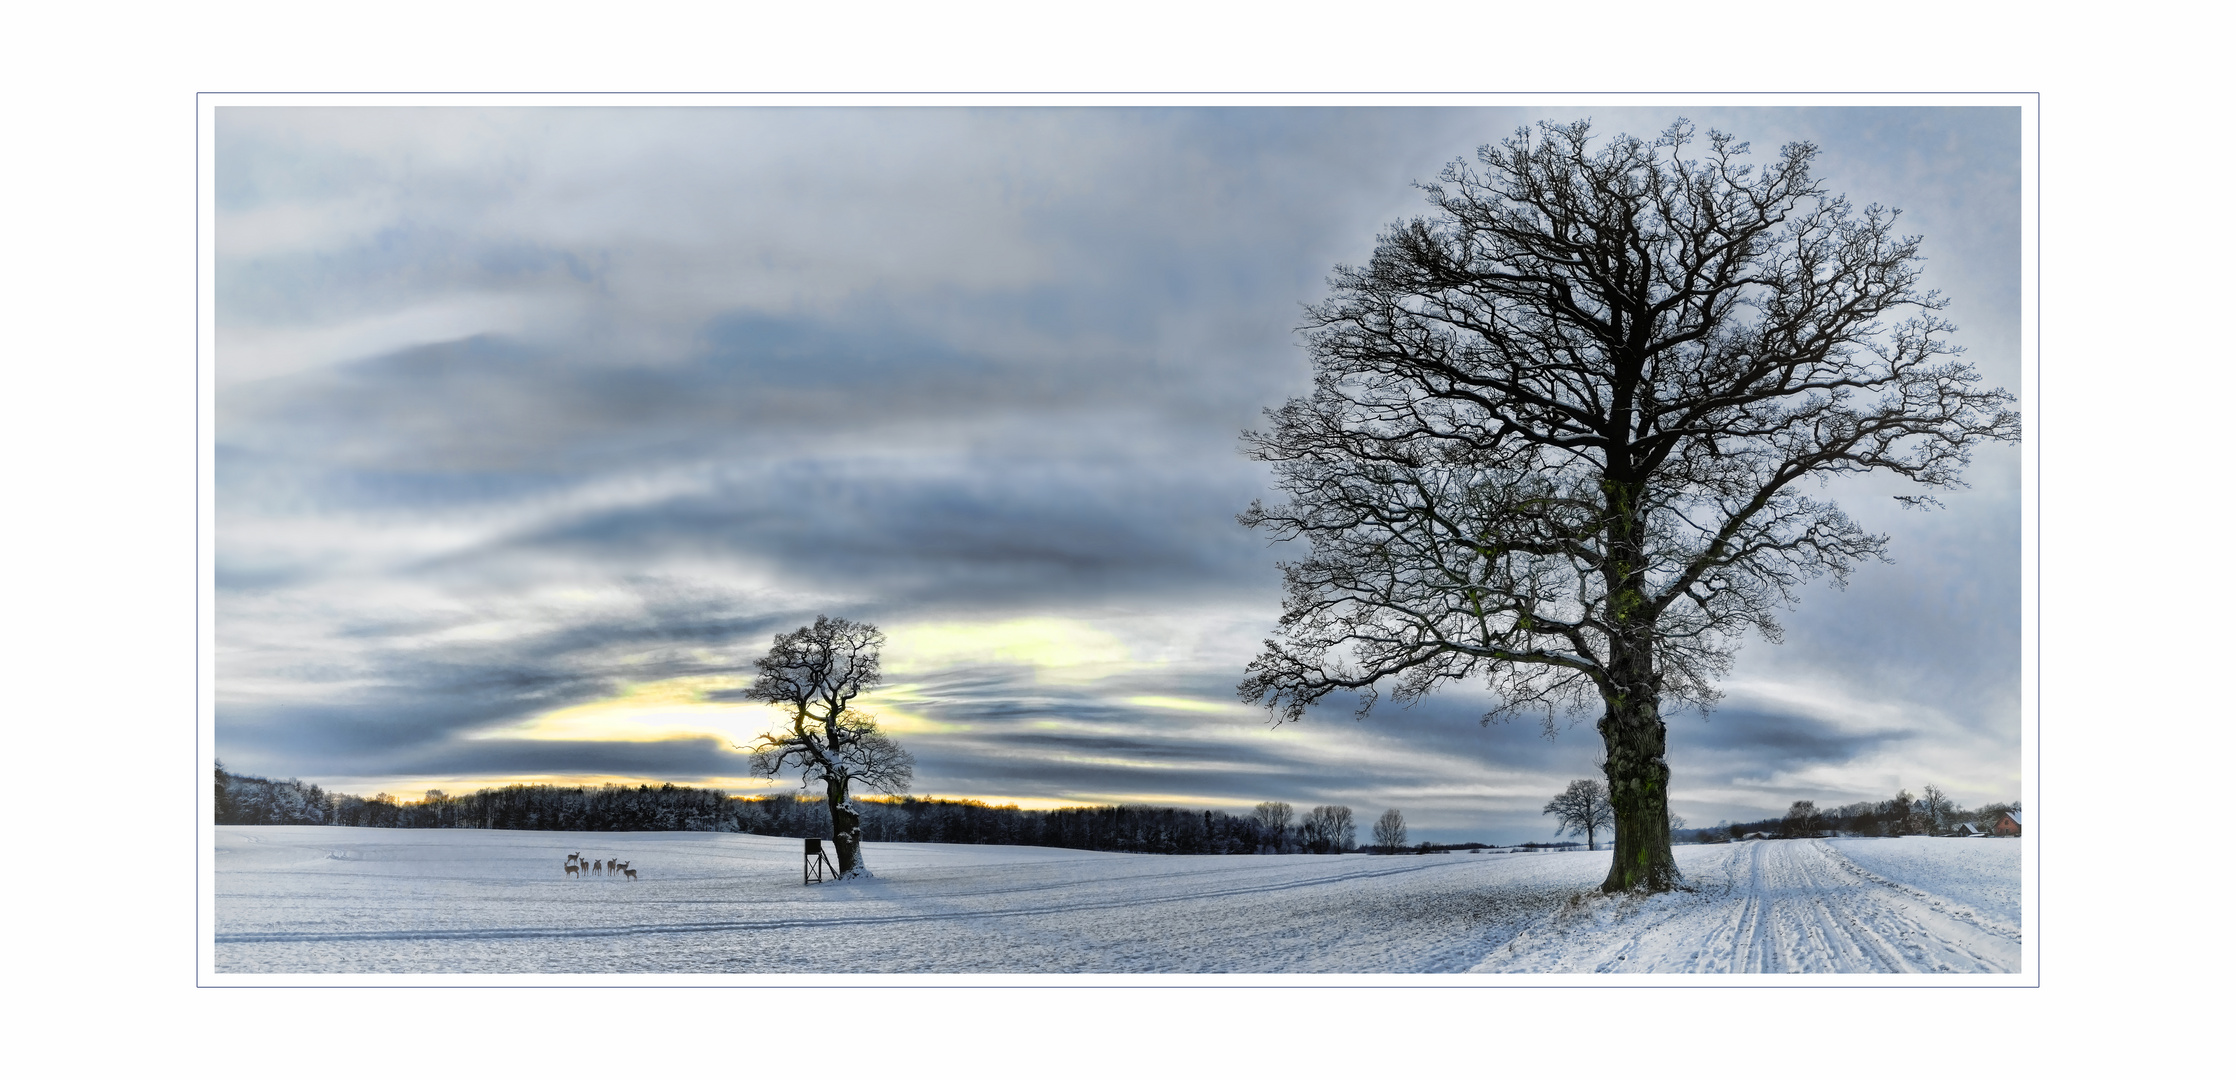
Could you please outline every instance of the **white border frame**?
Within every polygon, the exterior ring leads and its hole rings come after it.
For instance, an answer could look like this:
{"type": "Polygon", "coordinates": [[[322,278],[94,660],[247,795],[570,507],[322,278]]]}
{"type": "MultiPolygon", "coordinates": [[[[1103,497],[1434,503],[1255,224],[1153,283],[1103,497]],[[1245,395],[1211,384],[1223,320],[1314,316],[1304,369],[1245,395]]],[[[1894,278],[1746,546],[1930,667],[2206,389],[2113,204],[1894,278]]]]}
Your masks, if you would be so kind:
{"type": "Polygon", "coordinates": [[[1476,988],[1521,987],[2035,987],[2041,986],[2040,790],[2041,734],[2041,260],[2040,93],[1916,93],[1248,93],[1224,94],[1129,93],[643,93],[201,93],[196,96],[196,731],[196,984],[208,987],[1352,987],[1476,988]],[[699,106],[703,107],[940,106],[1628,106],[1691,105],[1731,107],[1948,106],[2019,107],[2021,128],[2020,358],[2022,570],[2021,798],[2030,822],[2022,835],[2022,958],[2020,972],[1995,975],[1049,975],[512,975],[231,975],[214,971],[215,899],[213,766],[215,761],[214,696],[215,119],[220,106],[699,106]]]}

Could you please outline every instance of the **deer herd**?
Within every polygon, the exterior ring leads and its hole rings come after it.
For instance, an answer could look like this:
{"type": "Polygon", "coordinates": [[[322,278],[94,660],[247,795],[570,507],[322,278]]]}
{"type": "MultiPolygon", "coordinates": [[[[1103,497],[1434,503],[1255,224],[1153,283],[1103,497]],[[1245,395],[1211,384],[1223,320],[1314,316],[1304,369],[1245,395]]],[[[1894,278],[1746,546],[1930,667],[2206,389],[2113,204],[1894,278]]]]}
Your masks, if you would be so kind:
{"type": "Polygon", "coordinates": [[[567,855],[564,870],[569,877],[586,877],[592,875],[624,877],[631,881],[637,880],[637,871],[631,868],[629,863],[610,859],[596,860],[583,860],[578,852],[567,855]]]}

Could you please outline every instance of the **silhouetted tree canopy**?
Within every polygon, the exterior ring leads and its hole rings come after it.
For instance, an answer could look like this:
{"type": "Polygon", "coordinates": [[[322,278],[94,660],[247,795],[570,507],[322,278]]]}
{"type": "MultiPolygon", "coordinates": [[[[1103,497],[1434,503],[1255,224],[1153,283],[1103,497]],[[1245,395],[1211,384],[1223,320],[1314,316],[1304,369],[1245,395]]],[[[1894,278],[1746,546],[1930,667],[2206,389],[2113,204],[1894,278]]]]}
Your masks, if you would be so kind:
{"type": "Polygon", "coordinates": [[[1266,430],[1244,434],[1246,452],[1271,464],[1285,503],[1255,503],[1240,519],[1280,540],[1306,540],[1310,553],[1282,567],[1288,591],[1277,635],[1250,665],[1240,695],[1291,721],[1332,691],[1356,691],[1363,714],[1383,691],[1407,704],[1454,680],[1480,680],[1499,701],[1485,721],[1521,710],[1555,712],[1598,705],[1616,844],[1605,889],[1667,889],[1678,882],[1668,831],[1665,702],[1708,706],[1742,633],[1778,640],[1777,610],[1806,582],[1885,555],[1887,537],[1868,532],[1813,490],[1824,477],[1889,472],[1919,485],[1907,503],[1932,505],[1932,490],[1957,486],[1973,446],[2020,434],[2010,394],[1985,386],[1947,341],[1942,297],[1920,285],[1919,238],[1895,231],[1896,210],[1853,207],[1810,174],[1815,145],[1790,143],[1761,167],[1748,164],[1746,143],[1678,121],[1656,139],[1593,139],[1587,122],[1525,129],[1423,187],[1434,213],[1391,226],[1364,267],[1337,267],[1328,299],[1308,311],[1314,390],[1269,412],[1266,430]]]}

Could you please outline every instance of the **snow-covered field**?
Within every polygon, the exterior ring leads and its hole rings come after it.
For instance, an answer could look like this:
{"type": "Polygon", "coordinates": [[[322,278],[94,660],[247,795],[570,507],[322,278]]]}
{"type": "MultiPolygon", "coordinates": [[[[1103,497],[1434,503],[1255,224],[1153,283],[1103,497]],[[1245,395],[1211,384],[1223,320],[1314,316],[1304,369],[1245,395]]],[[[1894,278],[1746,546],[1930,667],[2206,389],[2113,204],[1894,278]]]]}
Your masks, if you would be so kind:
{"type": "Polygon", "coordinates": [[[2019,845],[2014,841],[1915,838],[1767,841],[1676,849],[1691,890],[1639,900],[1596,895],[1608,853],[1291,856],[1159,856],[991,846],[868,844],[873,880],[801,886],[799,840],[710,833],[564,833],[272,826],[216,829],[215,970],[220,973],[863,973],[2017,972],[2020,958],[2019,845]],[[567,853],[629,861],[641,880],[565,876],[567,853]]]}

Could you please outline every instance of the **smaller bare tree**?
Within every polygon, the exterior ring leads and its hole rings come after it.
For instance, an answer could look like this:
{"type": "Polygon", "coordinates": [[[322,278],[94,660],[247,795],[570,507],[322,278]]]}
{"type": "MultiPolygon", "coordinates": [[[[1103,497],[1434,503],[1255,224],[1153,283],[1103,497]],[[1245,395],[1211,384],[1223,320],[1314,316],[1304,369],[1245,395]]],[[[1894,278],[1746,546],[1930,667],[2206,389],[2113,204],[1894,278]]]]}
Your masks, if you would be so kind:
{"type": "Polygon", "coordinates": [[[1586,836],[1589,851],[1596,850],[1596,833],[1601,830],[1613,830],[1614,812],[1604,785],[1597,780],[1581,779],[1572,782],[1565,791],[1553,798],[1541,813],[1555,815],[1560,828],[1555,832],[1586,836]]]}
{"type": "Polygon", "coordinates": [[[1784,818],[1784,832],[1789,837],[1812,837],[1818,830],[1821,819],[1818,809],[1812,800],[1800,800],[1791,804],[1784,818]]]}
{"type": "Polygon", "coordinates": [[[824,785],[840,878],[870,876],[861,856],[861,816],[849,797],[855,783],[889,793],[906,792],[913,779],[913,757],[877,727],[873,717],[849,707],[864,689],[880,681],[879,652],[886,639],[874,625],[819,616],[814,624],[776,637],[770,651],[755,663],[760,673],[747,695],[781,707],[789,711],[788,725],[762,736],[753,747],[752,773],[770,778],[796,768],[804,784],[820,781],[824,785]]]}
{"type": "Polygon", "coordinates": [[[1920,831],[1923,824],[1922,816],[1917,813],[1915,805],[1916,799],[1906,788],[1897,792],[1893,798],[1879,803],[1877,816],[1885,826],[1885,835],[1894,837],[1914,835],[1920,831]]]}
{"type": "Polygon", "coordinates": [[[1254,807],[1254,818],[1258,826],[1261,844],[1270,846],[1271,852],[1276,854],[1283,853],[1288,845],[1288,834],[1294,814],[1291,804],[1279,801],[1265,801],[1254,807]]]}
{"type": "Polygon", "coordinates": [[[1348,851],[1355,846],[1356,832],[1351,809],[1346,806],[1324,805],[1315,807],[1303,817],[1300,826],[1304,849],[1311,853],[1340,853],[1348,851]]]}
{"type": "Polygon", "coordinates": [[[1916,808],[1926,820],[1929,834],[1940,835],[1946,832],[1959,811],[1955,803],[1935,785],[1927,784],[1923,790],[1923,795],[1917,800],[1916,808]]]}
{"type": "Polygon", "coordinates": [[[1381,852],[1393,854],[1403,848],[1406,842],[1407,832],[1402,812],[1395,808],[1389,808],[1380,816],[1373,829],[1374,846],[1381,852]]]}

